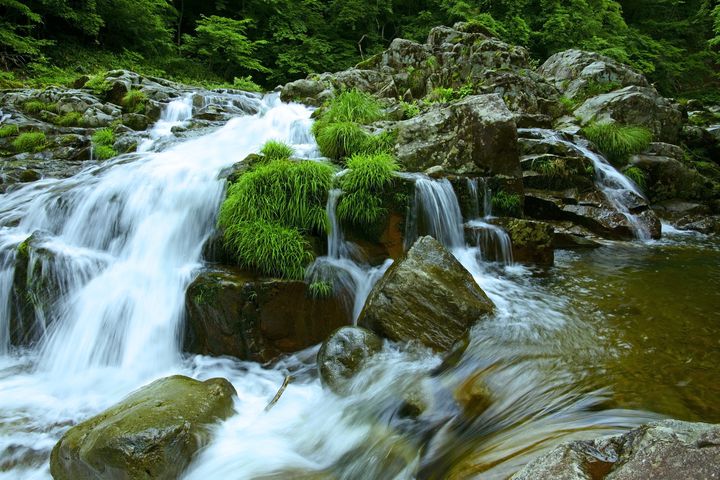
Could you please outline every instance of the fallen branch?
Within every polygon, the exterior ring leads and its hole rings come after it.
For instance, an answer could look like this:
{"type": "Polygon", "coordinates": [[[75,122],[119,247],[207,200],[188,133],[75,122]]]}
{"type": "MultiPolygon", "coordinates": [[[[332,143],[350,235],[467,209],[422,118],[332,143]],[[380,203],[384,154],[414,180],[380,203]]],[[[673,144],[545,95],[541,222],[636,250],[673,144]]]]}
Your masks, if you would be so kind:
{"type": "Polygon", "coordinates": [[[282,395],[289,384],[293,379],[291,375],[286,376],[282,385],[272,400],[265,408],[265,412],[270,411],[279,400],[282,395]]]}

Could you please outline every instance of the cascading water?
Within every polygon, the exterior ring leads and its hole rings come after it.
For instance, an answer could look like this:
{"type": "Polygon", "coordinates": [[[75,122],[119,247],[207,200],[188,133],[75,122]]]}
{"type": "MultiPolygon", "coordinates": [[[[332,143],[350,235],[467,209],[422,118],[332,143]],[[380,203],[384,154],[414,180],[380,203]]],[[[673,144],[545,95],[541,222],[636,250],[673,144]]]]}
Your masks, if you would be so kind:
{"type": "Polygon", "coordinates": [[[486,179],[482,179],[483,185],[483,208],[484,218],[480,217],[479,209],[478,186],[478,180],[474,178],[467,180],[467,186],[470,197],[470,201],[472,208],[472,216],[467,224],[474,238],[474,244],[480,248],[481,256],[484,261],[499,261],[504,264],[509,265],[513,263],[511,239],[505,230],[491,223],[492,218],[492,208],[491,193],[486,179]]]}
{"type": "Polygon", "coordinates": [[[545,140],[550,142],[564,145],[579,153],[592,162],[595,170],[596,185],[601,191],[613,207],[627,219],[636,237],[641,240],[649,240],[651,236],[650,231],[639,218],[630,211],[633,203],[633,197],[645,199],[644,195],[635,183],[616,169],[602,156],[589,149],[589,143],[585,140],[578,137],[574,143],[563,139],[556,131],[541,129],[521,129],[518,131],[539,135],[545,140]]]}
{"type": "MultiPolygon", "coordinates": [[[[481,321],[471,333],[469,346],[457,366],[439,368],[441,357],[415,346],[386,344],[349,386],[350,396],[338,397],[322,387],[315,367],[316,348],[283,359],[270,368],[226,358],[181,355],[178,334],[185,289],[200,261],[202,245],[212,232],[214,214],[222,197],[223,183],[217,175],[271,138],[293,143],[297,154],[311,156],[315,148],[308,131],[311,111],[298,105],[283,105],[274,96],[258,102],[259,114],[235,118],[216,131],[178,144],[150,145],[146,152],[119,157],[67,179],[38,181],[3,196],[0,202],[0,465],[0,479],[48,479],[48,451],[68,427],[112,405],[133,390],[161,376],[180,373],[201,379],[227,377],[239,393],[235,403],[237,414],[215,428],[212,440],[197,456],[183,478],[270,479],[318,475],[351,480],[369,478],[506,478],[539,452],[563,440],[618,432],[658,417],[650,413],[607,406],[611,397],[600,375],[589,381],[579,362],[594,366],[599,359],[621,357],[624,346],[605,342],[604,318],[591,308],[584,314],[585,301],[574,304],[559,285],[555,291],[535,281],[518,267],[497,269],[478,262],[476,249],[466,247],[458,202],[448,182],[418,178],[416,234],[436,234],[471,272],[496,305],[496,315],[481,321]],[[64,286],[58,302],[42,309],[50,329],[37,346],[20,349],[9,347],[9,304],[18,245],[39,230],[29,256],[64,286]],[[491,407],[479,414],[468,416],[454,394],[479,377],[492,393],[491,407]],[[415,420],[403,414],[409,398],[429,399],[415,420]],[[288,373],[295,378],[272,410],[264,410],[288,373]],[[42,263],[54,264],[62,258],[61,272],[42,263]]],[[[353,260],[353,252],[340,230],[335,211],[341,191],[331,192],[327,208],[332,223],[326,260],[332,267],[353,260]]]]}

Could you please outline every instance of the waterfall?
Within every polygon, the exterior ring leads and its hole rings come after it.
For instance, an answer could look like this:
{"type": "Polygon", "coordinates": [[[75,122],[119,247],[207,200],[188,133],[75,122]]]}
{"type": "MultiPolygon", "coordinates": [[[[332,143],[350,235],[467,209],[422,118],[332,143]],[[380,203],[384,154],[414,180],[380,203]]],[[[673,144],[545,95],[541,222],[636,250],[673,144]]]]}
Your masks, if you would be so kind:
{"type": "Polygon", "coordinates": [[[414,204],[406,223],[406,249],[410,247],[420,235],[430,235],[450,249],[465,246],[462,214],[456,195],[448,179],[434,180],[423,175],[411,174],[404,174],[415,180],[414,204]]]}
{"type": "Polygon", "coordinates": [[[583,139],[577,139],[575,143],[562,139],[556,131],[541,129],[520,129],[521,132],[527,132],[539,135],[547,141],[564,145],[579,153],[592,162],[595,172],[595,184],[612,206],[626,218],[631,227],[636,238],[643,240],[648,240],[652,237],[646,226],[631,211],[631,202],[633,196],[644,199],[645,197],[637,185],[611,165],[604,157],[590,150],[588,142],[583,139]]]}

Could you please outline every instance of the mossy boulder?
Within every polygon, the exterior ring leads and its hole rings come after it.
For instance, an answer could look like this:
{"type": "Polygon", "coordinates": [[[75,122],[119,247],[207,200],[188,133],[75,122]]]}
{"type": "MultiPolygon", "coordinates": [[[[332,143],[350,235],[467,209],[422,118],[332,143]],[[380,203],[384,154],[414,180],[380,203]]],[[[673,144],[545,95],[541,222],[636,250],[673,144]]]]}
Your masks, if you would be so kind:
{"type": "Polygon", "coordinates": [[[386,338],[403,342],[416,341],[436,351],[448,351],[475,323],[494,311],[494,304],[477,284],[470,273],[436,240],[431,237],[420,237],[408,252],[405,258],[395,263],[373,289],[358,320],[358,324],[373,331],[386,338]]]}
{"type": "Polygon", "coordinates": [[[359,372],[366,360],[382,349],[382,340],[378,335],[364,328],[345,326],[332,333],[328,339],[324,341],[318,353],[317,361],[321,379],[324,384],[336,393],[344,393],[348,381],[359,372]]]}
{"type": "Polygon", "coordinates": [[[554,232],[554,228],[547,223],[520,219],[500,219],[498,222],[507,232],[510,237],[512,248],[513,258],[514,262],[541,265],[552,265],[554,262],[554,250],[553,246],[554,232]]]}
{"type": "Polygon", "coordinates": [[[56,480],[115,479],[171,479],[178,478],[198,450],[208,439],[208,426],[233,414],[233,397],[237,394],[232,386],[226,379],[216,378],[201,382],[184,376],[173,376],[158,380],[140,389],[115,406],[67,431],[51,452],[50,471],[56,480]]]}
{"type": "Polygon", "coordinates": [[[243,359],[263,362],[271,360],[284,353],[292,353],[322,342],[334,330],[350,323],[350,314],[337,296],[326,298],[312,298],[305,282],[258,277],[237,268],[219,266],[201,273],[189,287],[186,294],[186,313],[185,349],[190,352],[212,355],[228,355],[243,359]]]}

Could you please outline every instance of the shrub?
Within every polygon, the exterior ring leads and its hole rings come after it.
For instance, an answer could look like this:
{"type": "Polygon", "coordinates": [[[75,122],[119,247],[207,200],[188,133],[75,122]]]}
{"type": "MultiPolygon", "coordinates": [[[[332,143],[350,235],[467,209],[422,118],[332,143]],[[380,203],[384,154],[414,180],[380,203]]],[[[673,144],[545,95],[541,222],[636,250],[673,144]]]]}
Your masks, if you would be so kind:
{"type": "Polygon", "coordinates": [[[616,164],[621,164],[625,162],[630,155],[642,152],[648,148],[653,139],[652,133],[648,130],[642,127],[621,125],[616,123],[594,123],[583,129],[584,136],[595,144],[600,151],[604,154],[611,163],[616,164]]]}
{"type": "Polygon", "coordinates": [[[106,145],[96,145],[93,147],[93,151],[94,157],[98,160],[106,160],[116,156],[117,152],[110,146],[106,145]]]}
{"type": "Polygon", "coordinates": [[[140,90],[129,90],[122,99],[121,102],[122,105],[127,112],[134,113],[141,113],[145,111],[146,104],[148,99],[146,94],[140,90]]]}
{"type": "Polygon", "coordinates": [[[271,161],[276,160],[286,160],[290,158],[294,153],[293,148],[286,144],[279,141],[271,140],[266,142],[260,151],[261,154],[265,156],[267,160],[271,161]]]}
{"type": "Polygon", "coordinates": [[[384,116],[382,106],[379,101],[369,94],[354,89],[342,93],[328,102],[321,113],[318,121],[329,124],[351,122],[366,125],[382,119],[384,116]]]}
{"type": "Polygon", "coordinates": [[[327,195],[332,183],[334,170],[330,165],[312,161],[275,160],[269,163],[259,165],[243,175],[229,188],[227,196],[220,210],[218,225],[223,231],[226,245],[234,254],[240,265],[256,269],[265,274],[298,279],[303,278],[304,266],[313,258],[303,234],[309,233],[325,233],[329,227],[325,206],[327,195]]]}
{"type": "Polygon", "coordinates": [[[516,194],[510,194],[501,190],[493,196],[491,201],[492,203],[493,211],[496,215],[520,217],[522,215],[521,202],[520,196],[516,194]]]}
{"type": "Polygon", "coordinates": [[[643,191],[646,187],[647,181],[645,172],[639,168],[634,166],[628,168],[622,173],[626,176],[636,184],[643,191]]]}
{"type": "Polygon", "coordinates": [[[104,128],[96,131],[92,136],[92,144],[99,146],[112,146],[115,142],[115,136],[113,130],[109,128],[104,128]]]}
{"type": "Polygon", "coordinates": [[[325,281],[316,281],[309,284],[308,289],[308,293],[311,298],[316,299],[324,299],[332,297],[334,290],[332,283],[325,281]]]}
{"type": "Polygon", "coordinates": [[[4,138],[19,134],[19,129],[17,125],[12,124],[8,124],[1,127],[0,128],[0,138],[4,138]]]}
{"type": "Polygon", "coordinates": [[[338,206],[338,216],[341,221],[364,227],[371,227],[377,224],[386,213],[382,203],[382,195],[393,182],[394,174],[399,168],[393,157],[386,153],[355,155],[348,160],[349,171],[340,178],[340,186],[344,193],[338,206]]]}
{"type": "Polygon", "coordinates": [[[78,112],[70,112],[56,118],[55,123],[61,126],[67,127],[78,126],[82,123],[82,115],[78,112]]]}
{"type": "Polygon", "coordinates": [[[14,149],[18,152],[38,152],[43,150],[47,145],[47,140],[45,134],[42,132],[25,132],[27,133],[20,134],[12,143],[14,149]]]}
{"type": "Polygon", "coordinates": [[[361,128],[358,124],[350,122],[346,122],[326,124],[323,122],[316,122],[313,126],[313,132],[321,152],[326,157],[339,160],[357,153],[362,153],[368,145],[370,135],[361,128]]]}

